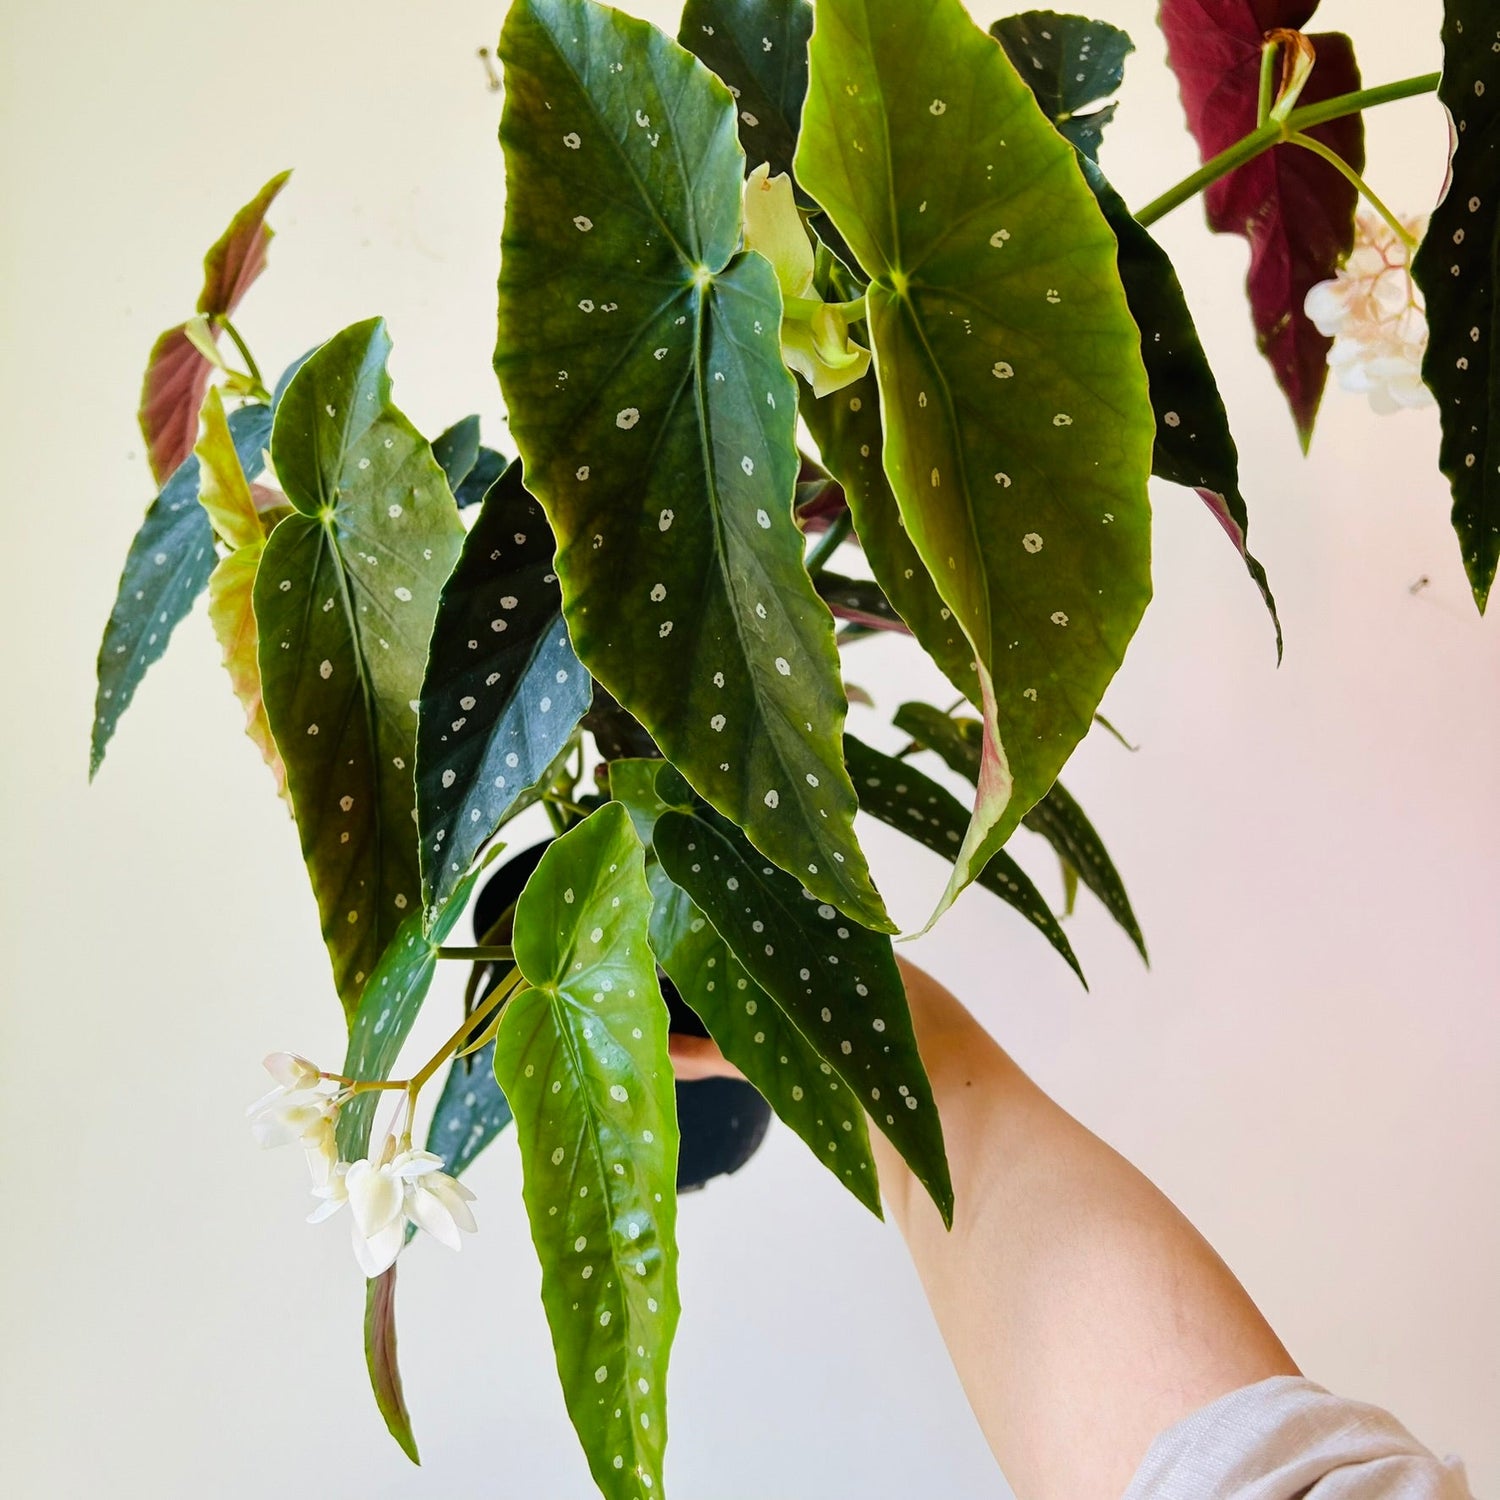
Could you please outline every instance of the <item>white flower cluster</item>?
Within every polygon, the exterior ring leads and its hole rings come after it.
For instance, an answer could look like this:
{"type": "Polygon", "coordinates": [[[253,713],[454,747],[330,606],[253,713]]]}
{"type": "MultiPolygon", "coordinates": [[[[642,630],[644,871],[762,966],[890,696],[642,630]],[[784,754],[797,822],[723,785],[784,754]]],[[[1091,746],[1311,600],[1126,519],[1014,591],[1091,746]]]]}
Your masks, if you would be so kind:
{"type": "MultiPolygon", "coordinates": [[[[1360,214],[1355,247],[1335,278],[1313,286],[1305,299],[1305,312],[1321,332],[1335,341],[1328,360],[1342,389],[1366,394],[1373,409],[1382,415],[1431,403],[1432,397],[1422,379],[1421,368],[1428,338],[1426,318],[1411,275],[1411,249],[1379,216],[1360,214]]],[[[1415,242],[1426,225],[1420,218],[1402,221],[1415,242]]]]}
{"type": "Polygon", "coordinates": [[[300,1142],[304,1149],[318,1206],[308,1218],[314,1224],[335,1215],[347,1202],[351,1213],[352,1242],[357,1261],[366,1277],[377,1277],[392,1265],[405,1242],[408,1223],[422,1229],[451,1249],[461,1249],[461,1232],[474,1232],[477,1228],[470,1206],[475,1194],[443,1170],[444,1159],[430,1152],[397,1148],[393,1137],[379,1160],[340,1161],[336,1137],[338,1112],[353,1092],[325,1076],[313,1063],[290,1053],[268,1055],[264,1064],[277,1086],[248,1109],[253,1136],[265,1148],[300,1142]]]}

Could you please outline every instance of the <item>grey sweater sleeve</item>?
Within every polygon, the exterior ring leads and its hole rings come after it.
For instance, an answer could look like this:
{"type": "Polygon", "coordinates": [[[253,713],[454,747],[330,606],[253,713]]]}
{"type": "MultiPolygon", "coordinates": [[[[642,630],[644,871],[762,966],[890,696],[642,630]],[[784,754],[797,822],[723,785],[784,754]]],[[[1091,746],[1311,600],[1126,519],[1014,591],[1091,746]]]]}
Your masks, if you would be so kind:
{"type": "Polygon", "coordinates": [[[1473,1500],[1462,1465],[1457,1459],[1441,1461],[1415,1440],[1391,1415],[1375,1407],[1339,1398],[1301,1377],[1276,1377],[1229,1394],[1164,1431],[1154,1442],[1123,1500],[1473,1500]]]}

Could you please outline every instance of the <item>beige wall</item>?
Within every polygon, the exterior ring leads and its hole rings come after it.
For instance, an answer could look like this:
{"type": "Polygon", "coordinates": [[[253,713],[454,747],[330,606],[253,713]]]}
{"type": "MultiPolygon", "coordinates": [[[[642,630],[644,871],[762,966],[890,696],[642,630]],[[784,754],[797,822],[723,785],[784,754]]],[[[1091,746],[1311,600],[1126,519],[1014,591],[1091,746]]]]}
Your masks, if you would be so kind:
{"type": "MultiPolygon", "coordinates": [[[[499,402],[488,369],[500,203],[496,111],[473,51],[497,31],[499,0],[105,4],[0,7],[4,206],[0,412],[6,435],[8,561],[0,601],[4,771],[0,1047],[4,1226],[0,1241],[0,1491],[19,1497],[259,1497],[281,1484],[386,1497],[489,1493],[572,1500],[590,1492],[555,1389],[509,1143],[475,1169],[484,1231],[459,1260],[423,1244],[402,1270],[402,1351],[427,1468],[412,1471],[384,1437],[362,1381],[359,1280],[340,1228],[305,1228],[299,1162],[252,1148],[241,1115],[272,1047],[336,1057],[341,1029],[293,839],[221,680],[206,620],[195,615],[141,693],[93,790],[84,785],[94,652],[126,545],[150,492],[131,413],[145,349],[195,294],[197,257],[237,203],[283,165],[298,171],[274,217],[282,235],[242,322],[269,366],[374,311],[392,322],[398,397],[426,431],[499,402]]],[[[1107,706],[1141,752],[1091,740],[1068,775],[1125,870],[1155,955],[1150,974],[1087,901],[1072,926],[1092,995],[1006,910],[975,894],[918,950],[1062,1100],[1142,1164],[1209,1233],[1316,1378],[1392,1406],[1436,1448],[1467,1452],[1480,1489],[1500,1489],[1500,1008],[1499,1004],[1500,633],[1473,615],[1447,523],[1431,412],[1383,422],[1335,391],[1308,462],[1249,340],[1239,242],[1210,241],[1192,207],[1165,224],[1241,436],[1256,541],[1281,595],[1289,655],[1278,673],[1265,617],[1217,530],[1188,494],[1160,490],[1156,603],[1107,706]]],[[[779,1129],[749,1171],[682,1208],[684,1315],[674,1368],[672,1477],[691,1500],[1001,1495],[896,1239],[838,1193],[779,1129]]],[[[1137,204],[1193,165],[1145,0],[1099,0],[1140,43],[1106,165],[1137,204]]],[[[1355,26],[1369,79],[1436,66],[1437,0],[1328,0],[1327,23],[1355,26]]],[[[1375,178],[1395,205],[1420,209],[1440,181],[1443,131],[1429,102],[1386,109],[1370,124],[1375,178]]],[[[876,864],[902,918],[922,916],[941,879],[933,860],[871,829],[876,864]]],[[[926,680],[900,645],[850,658],[887,712],[926,680]]]]}

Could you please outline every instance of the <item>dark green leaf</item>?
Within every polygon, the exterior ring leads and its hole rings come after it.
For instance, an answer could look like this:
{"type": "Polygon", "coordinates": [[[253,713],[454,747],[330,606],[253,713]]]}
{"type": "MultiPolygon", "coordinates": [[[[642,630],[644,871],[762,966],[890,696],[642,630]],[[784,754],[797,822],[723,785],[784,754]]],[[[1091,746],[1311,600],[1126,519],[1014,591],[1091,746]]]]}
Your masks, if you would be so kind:
{"type": "MultiPolygon", "coordinates": [[[[152,470],[159,485],[164,483],[189,456],[196,440],[199,411],[213,370],[208,360],[188,338],[183,324],[164,331],[152,348],[143,382],[138,416],[152,470]]],[[[196,307],[200,315],[230,315],[264,267],[273,232],[265,222],[267,212],[291,173],[283,172],[272,178],[249,203],[239,210],[222,236],[207,252],[204,262],[204,284],[196,307]]]]}
{"type": "MultiPolygon", "coordinates": [[[[476,870],[466,878],[428,933],[424,931],[421,911],[413,910],[399,928],[373,972],[352,1023],[343,1070],[345,1076],[365,1081],[382,1081],[388,1079],[429,990],[439,960],[437,954],[465,908],[481,872],[476,870]]],[[[341,1159],[351,1162],[367,1155],[378,1093],[364,1093],[354,1098],[339,1111],[338,1138],[341,1159]]]]}
{"type": "Polygon", "coordinates": [[[803,0],[686,0],[678,33],[680,44],[698,56],[729,87],[734,96],[747,168],[769,163],[772,175],[790,173],[807,85],[807,46],[813,23],[813,8],[803,0]]]}
{"type": "Polygon", "coordinates": [[[518,462],[491,490],[443,592],[431,638],[417,732],[417,803],[425,897],[430,909],[440,909],[481,848],[562,753],[589,703],[591,682],[572,650],[561,616],[561,599],[553,567],[554,541],[540,506],[524,489],[518,462]]]}
{"type": "Polygon", "coordinates": [[[1141,346],[1156,425],[1152,473],[1197,491],[1235,546],[1262,595],[1276,628],[1279,661],[1282,650],[1281,627],[1266,573],[1247,548],[1248,514],[1239,486],[1238,455],[1223,403],[1170,258],[1133,216],[1093,160],[1114,106],[1077,120],[1076,110],[1119,89],[1125,57],[1133,48],[1127,35],[1103,23],[1045,11],[999,21],[991,28],[1048,115],[1068,117],[1058,128],[1081,151],[1083,173],[1119,243],[1119,270],[1132,316],[1142,332],[1141,346]]]}
{"type": "Polygon", "coordinates": [[[367,1280],[364,1326],[365,1355],[369,1376],[378,1407],[390,1433],[414,1464],[421,1464],[405,1400],[398,1362],[395,1311],[396,1264],[392,1264],[380,1277],[367,1280]]]}
{"type": "Polygon", "coordinates": [[[1066,868],[1070,868],[1095,895],[1130,938],[1144,961],[1149,962],[1146,946],[1121,878],[1092,825],[1071,795],[1059,784],[1055,784],[1046,797],[1027,815],[1025,826],[1039,834],[1051,844],[1066,868]]]}
{"type": "Polygon", "coordinates": [[[878,584],[871,580],[848,578],[823,570],[814,580],[818,593],[829,606],[835,617],[870,629],[908,631],[908,627],[878,584]]]}
{"type": "Polygon", "coordinates": [[[288,365],[279,378],[272,394],[271,410],[273,416],[279,407],[282,399],[293,378],[302,367],[312,356],[320,346],[316,345],[306,351],[288,365]]]}
{"type": "Polygon", "coordinates": [[[454,489],[455,500],[461,510],[469,508],[482,502],[489,490],[508,467],[507,462],[502,454],[493,449],[480,446],[475,463],[460,485],[454,489]]]}
{"type": "Polygon", "coordinates": [[[478,415],[471,415],[452,425],[432,441],[433,456],[443,470],[451,492],[455,492],[475,467],[480,450],[480,421],[478,415]]]}
{"type": "Polygon", "coordinates": [[[656,820],[668,805],[657,790],[657,777],[664,765],[663,761],[643,758],[622,758],[609,762],[609,789],[611,797],[626,807],[639,838],[649,847],[653,838],[656,820]]]}
{"type": "MultiPolygon", "coordinates": [[[[914,1035],[903,985],[888,936],[864,929],[758,855],[735,827],[697,801],[687,811],[675,806],[658,817],[653,844],[665,873],[708,918],[754,983],[766,992],[822,1059],[818,1073],[800,1080],[804,1086],[837,1075],[855,1093],[925,1187],[946,1220],[951,1222],[952,1194],[940,1123],[914,1035]]],[[[672,802],[666,772],[657,788],[672,802]]]]}
{"type": "Polygon", "coordinates": [[[513,1119],[510,1107],[494,1076],[494,1044],[489,1044],[468,1057],[456,1057],[452,1062],[428,1130],[426,1149],[442,1157],[450,1175],[459,1176],[513,1119]]]}
{"type": "Polygon", "coordinates": [[[1438,400],[1442,421],[1441,468],[1453,487],[1453,523],[1478,609],[1483,613],[1500,559],[1500,353],[1497,349],[1497,286],[1500,282],[1500,29],[1490,0],[1445,0],[1444,67],[1439,93],[1454,122],[1454,148],[1446,194],[1434,212],[1412,270],[1425,298],[1430,337],[1422,374],[1438,400]]]}
{"type": "Polygon", "coordinates": [[[623,806],[611,803],[550,845],[516,906],[514,945],[517,963],[532,987],[517,994],[504,1010],[494,1052],[497,1078],[515,1113],[527,1211],[543,1274],[543,1296],[567,1407],[600,1490],[611,1500],[637,1500],[660,1489],[666,1429],[666,1367],[679,1310],[676,1275],[675,1180],[678,1137],[666,1007],[660,995],[647,930],[651,906],[642,849],[623,806]]]}
{"type": "MultiPolygon", "coordinates": [[[[89,775],[97,773],[109,742],[148,668],[163,654],[173,629],[186,615],[207,584],[217,562],[211,525],[198,500],[200,464],[190,450],[154,501],[132,543],[98,657],[98,680],[89,775]]],[[[228,419],[236,451],[246,477],[253,480],[264,468],[264,452],[271,430],[270,409],[263,404],[241,407],[228,419]]]]}
{"type": "Polygon", "coordinates": [[[1104,127],[1113,119],[1117,105],[1109,101],[1122,85],[1126,58],[1135,48],[1127,33],[1107,23],[1048,11],[1030,11],[994,22],[990,29],[1059,132],[1087,157],[1096,159],[1104,127]]]}
{"type": "MultiPolygon", "coordinates": [[[[1045,798],[1029,811],[1023,824],[1049,842],[1065,865],[1071,867],[1108,910],[1148,962],[1145,944],[1120,876],[1089,821],[1061,784],[1055,782],[1045,798]]],[[[938,754],[951,769],[973,781],[979,775],[982,729],[976,720],[951,718],[929,704],[911,703],[902,706],[893,722],[918,743],[938,754]]]]}
{"type": "Polygon", "coordinates": [[[944,603],[906,531],[882,463],[884,443],[877,378],[872,372],[845,390],[819,400],[805,399],[801,410],[826,465],[838,479],[846,495],[860,542],[878,585],[920,643],[959,691],[978,707],[980,696],[973,652],[951,610],[944,603]]]}
{"type": "Polygon", "coordinates": [[[797,161],[800,178],[844,235],[871,281],[866,303],[885,426],[884,464],[912,542],[973,649],[987,738],[975,813],[939,911],[987,864],[1085,735],[1150,596],[1148,479],[1154,424],[1135,326],[1118,275],[1115,238],[1080,173],[1075,152],[1051,127],[1001,49],[971,22],[960,0],[822,0],[811,46],[811,81],[797,161]]]}
{"type": "Polygon", "coordinates": [[[756,846],[830,901],[875,926],[890,928],[852,830],[856,804],[838,741],[846,711],[831,618],[808,580],[791,508],[797,474],[795,386],[779,355],[780,295],[769,262],[739,249],[743,163],[730,94],[703,66],[651,27],[586,0],[516,0],[501,39],[508,87],[502,127],[508,178],[496,364],[530,487],[553,522],[567,619],[578,656],[712,804],[745,828],[756,846]]]}
{"type": "Polygon", "coordinates": [[[287,767],[289,791],[345,1014],[353,1016],[367,978],[409,911],[420,913],[422,888],[414,817],[416,709],[439,592],[457,556],[464,534],[447,485],[426,441],[391,403],[386,363],[390,345],[383,321],[374,320],[348,328],[320,348],[294,377],[277,412],[272,440],[276,471],[295,510],[270,536],[255,586],[262,683],[269,724],[287,767]]]}
{"type": "MultiPolygon", "coordinates": [[[[846,734],[846,758],[864,810],[951,861],[959,849],[969,816],[953,795],[911,765],[883,754],[846,734]]],[[[1083,973],[1070,943],[1044,899],[1024,871],[1003,849],[981,871],[975,883],[999,897],[1039,930],[1085,984],[1083,973]]]]}
{"type": "Polygon", "coordinates": [[[658,862],[647,872],[654,899],[650,938],[659,963],[725,1055],[760,1092],[782,1120],[801,1137],[815,1155],[869,1210],[881,1216],[879,1185],[860,1098],[842,1078],[834,1074],[780,1003],[753,981],[713,925],[658,862]]]}

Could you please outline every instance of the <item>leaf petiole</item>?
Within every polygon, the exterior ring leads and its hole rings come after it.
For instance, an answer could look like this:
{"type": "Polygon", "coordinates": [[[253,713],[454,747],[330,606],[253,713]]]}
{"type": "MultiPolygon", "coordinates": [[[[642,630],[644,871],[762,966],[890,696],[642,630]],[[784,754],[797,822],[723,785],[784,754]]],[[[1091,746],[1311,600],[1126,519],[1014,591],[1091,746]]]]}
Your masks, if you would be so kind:
{"type": "Polygon", "coordinates": [[[1135,216],[1142,227],[1149,226],[1215,182],[1270,149],[1315,126],[1387,103],[1436,91],[1441,74],[1430,73],[1343,95],[1294,110],[1283,122],[1270,119],[1141,209],[1135,216]]]}
{"type": "Polygon", "coordinates": [[[824,569],[840,545],[851,536],[853,528],[852,512],[846,510],[834,518],[826,530],[806,556],[806,569],[810,577],[816,578],[824,569]]]}
{"type": "Polygon", "coordinates": [[[1401,242],[1410,250],[1416,249],[1417,241],[1359,174],[1336,153],[1315,139],[1298,132],[1290,138],[1290,143],[1312,152],[1325,161],[1349,181],[1386,223],[1401,242]]]}
{"type": "Polygon", "coordinates": [[[437,957],[441,960],[447,960],[477,962],[513,962],[513,950],[510,946],[482,945],[466,947],[440,947],[437,951],[437,957]]]}
{"type": "Polygon", "coordinates": [[[227,315],[219,314],[214,317],[215,324],[229,336],[245,363],[246,369],[254,388],[250,394],[257,400],[270,401],[270,394],[266,388],[259,368],[247,344],[227,315]]]}

